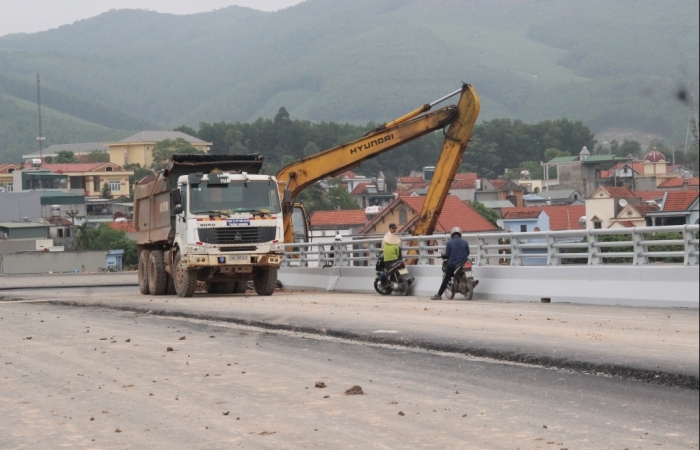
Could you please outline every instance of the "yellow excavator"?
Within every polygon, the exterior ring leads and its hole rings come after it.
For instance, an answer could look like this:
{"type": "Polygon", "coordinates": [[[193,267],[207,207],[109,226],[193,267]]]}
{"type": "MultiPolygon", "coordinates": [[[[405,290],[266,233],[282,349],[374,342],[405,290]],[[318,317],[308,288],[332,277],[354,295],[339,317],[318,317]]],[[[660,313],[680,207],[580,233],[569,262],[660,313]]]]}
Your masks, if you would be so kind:
{"type": "Polygon", "coordinates": [[[439,215],[461,162],[480,110],[480,100],[474,89],[470,85],[464,84],[461,89],[432,103],[423,106],[370,132],[360,139],[332,148],[295,162],[282,169],[277,175],[280,193],[282,199],[285,243],[295,243],[295,228],[304,227],[303,210],[293,201],[301,191],[312,184],[327,177],[332,177],[357,167],[365,161],[434,131],[447,128],[444,143],[428,193],[414,231],[415,236],[430,235],[434,232],[439,215]],[[459,104],[445,107],[430,113],[434,106],[456,95],[460,95],[459,104]]]}

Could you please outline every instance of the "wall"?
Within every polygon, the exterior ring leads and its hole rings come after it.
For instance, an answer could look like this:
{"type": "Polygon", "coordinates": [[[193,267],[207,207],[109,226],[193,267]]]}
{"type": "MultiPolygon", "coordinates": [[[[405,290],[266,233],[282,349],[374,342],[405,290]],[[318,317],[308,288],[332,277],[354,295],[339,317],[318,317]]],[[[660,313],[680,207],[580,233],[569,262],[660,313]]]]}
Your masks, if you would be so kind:
{"type": "MultiPolygon", "coordinates": [[[[608,265],[598,266],[529,267],[493,266],[475,267],[475,277],[481,281],[475,291],[474,300],[487,300],[540,302],[542,298],[549,298],[554,303],[568,303],[660,307],[677,307],[698,308],[700,293],[697,266],[687,267],[669,264],[637,267],[608,265]]],[[[278,275],[285,288],[326,290],[335,269],[320,269],[283,267],[278,275]]],[[[366,293],[377,295],[373,288],[375,273],[372,268],[359,268],[341,267],[335,291],[366,293]]],[[[437,266],[415,266],[408,269],[417,280],[410,295],[427,297],[436,293],[441,281],[441,268],[437,266]]]]}
{"type": "MultiPolygon", "coordinates": [[[[95,272],[106,264],[106,251],[90,251],[88,252],[79,252],[71,253],[67,252],[45,253],[35,253],[37,252],[11,254],[0,257],[0,273],[7,274],[25,274],[46,273],[50,272],[59,273],[75,272],[77,269],[81,272],[95,272]]],[[[30,241],[33,245],[35,241],[30,241]]]]}
{"type": "Polygon", "coordinates": [[[0,257],[4,255],[27,251],[35,251],[37,246],[36,240],[16,240],[12,241],[9,240],[5,241],[0,241],[0,257]]]}

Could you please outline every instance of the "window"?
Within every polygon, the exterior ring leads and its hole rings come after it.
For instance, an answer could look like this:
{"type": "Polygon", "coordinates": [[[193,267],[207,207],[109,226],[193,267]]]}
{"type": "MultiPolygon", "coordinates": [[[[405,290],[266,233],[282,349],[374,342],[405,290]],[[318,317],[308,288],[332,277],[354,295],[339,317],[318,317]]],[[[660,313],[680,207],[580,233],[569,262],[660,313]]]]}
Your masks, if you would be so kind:
{"type": "Polygon", "coordinates": [[[57,229],[57,237],[59,238],[63,238],[64,236],[64,230],[62,228],[58,228],[60,229],[57,229]]]}
{"type": "Polygon", "coordinates": [[[527,232],[527,225],[521,225],[520,228],[520,232],[524,232],[523,233],[527,232]]]}
{"type": "Polygon", "coordinates": [[[594,229],[602,229],[602,222],[598,221],[594,221],[593,223],[594,225],[594,229]]]}
{"type": "Polygon", "coordinates": [[[106,167],[105,171],[108,172],[112,172],[114,170],[113,167],[106,167]]]}
{"type": "Polygon", "coordinates": [[[121,191],[121,181],[117,180],[110,180],[109,183],[109,187],[112,192],[116,192],[121,191]]]}
{"type": "Polygon", "coordinates": [[[399,209],[399,222],[401,225],[405,225],[408,221],[408,214],[406,208],[403,208],[399,209]]]}
{"type": "Polygon", "coordinates": [[[64,235],[66,238],[70,238],[71,236],[71,229],[69,228],[65,228],[64,235]]]}

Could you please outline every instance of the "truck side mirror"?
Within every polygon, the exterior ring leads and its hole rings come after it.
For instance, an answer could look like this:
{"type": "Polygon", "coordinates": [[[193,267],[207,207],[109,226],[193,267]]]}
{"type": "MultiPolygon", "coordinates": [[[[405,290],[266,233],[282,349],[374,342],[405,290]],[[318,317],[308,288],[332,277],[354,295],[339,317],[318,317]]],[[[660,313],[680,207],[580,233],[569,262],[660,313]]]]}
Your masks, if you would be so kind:
{"type": "Polygon", "coordinates": [[[171,192],[173,205],[181,205],[182,203],[182,197],[180,189],[175,188],[171,192]]]}

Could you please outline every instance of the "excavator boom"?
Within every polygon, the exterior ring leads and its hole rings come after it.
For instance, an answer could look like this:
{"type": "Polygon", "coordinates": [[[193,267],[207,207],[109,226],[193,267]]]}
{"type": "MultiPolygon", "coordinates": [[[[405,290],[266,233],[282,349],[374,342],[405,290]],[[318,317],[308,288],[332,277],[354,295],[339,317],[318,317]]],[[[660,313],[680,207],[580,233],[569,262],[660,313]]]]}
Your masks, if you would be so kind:
{"type": "MultiPolygon", "coordinates": [[[[428,194],[428,199],[433,199],[430,203],[426,200],[421,220],[429,204],[432,211],[440,211],[460,163],[479,110],[479,102],[478,97],[471,87],[465,84],[462,89],[431,104],[426,105],[369,133],[360,139],[330,149],[295,162],[284,168],[277,175],[283,208],[285,239],[286,244],[294,242],[292,222],[293,204],[294,199],[303,189],[320,180],[337,175],[357,167],[364,161],[437,130],[450,126],[432,184],[428,194]],[[458,106],[450,106],[425,114],[436,104],[460,92],[461,96],[458,106]]],[[[436,217],[430,226],[430,219],[421,229],[429,230],[435,227],[436,217]]]]}

